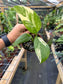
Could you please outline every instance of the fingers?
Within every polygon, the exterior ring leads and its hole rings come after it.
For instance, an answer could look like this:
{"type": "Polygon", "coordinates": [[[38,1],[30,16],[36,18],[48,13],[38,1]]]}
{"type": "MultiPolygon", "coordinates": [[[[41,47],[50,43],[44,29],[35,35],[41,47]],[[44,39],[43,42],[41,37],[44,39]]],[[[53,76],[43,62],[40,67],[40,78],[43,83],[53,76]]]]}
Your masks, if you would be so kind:
{"type": "Polygon", "coordinates": [[[19,31],[17,32],[22,32],[27,29],[26,28],[23,24],[18,24],[18,22],[13,29],[14,30],[19,31]]]}
{"type": "Polygon", "coordinates": [[[26,32],[22,32],[20,35],[24,34],[25,33],[31,33],[28,31],[24,31],[26,32]]]}
{"type": "Polygon", "coordinates": [[[24,32],[27,31],[26,26],[25,28],[24,24],[19,24],[19,30],[20,32],[24,32]]]}
{"type": "Polygon", "coordinates": [[[25,24],[18,24],[20,29],[23,30],[25,30],[27,28],[23,25],[25,24]]]}
{"type": "Polygon", "coordinates": [[[24,25],[25,24],[16,24],[15,28],[14,26],[14,32],[15,30],[18,34],[19,32],[19,35],[21,35],[25,33],[30,33],[26,28],[24,25]]]}
{"type": "Polygon", "coordinates": [[[24,33],[31,33],[29,31],[25,31],[24,33]]]}

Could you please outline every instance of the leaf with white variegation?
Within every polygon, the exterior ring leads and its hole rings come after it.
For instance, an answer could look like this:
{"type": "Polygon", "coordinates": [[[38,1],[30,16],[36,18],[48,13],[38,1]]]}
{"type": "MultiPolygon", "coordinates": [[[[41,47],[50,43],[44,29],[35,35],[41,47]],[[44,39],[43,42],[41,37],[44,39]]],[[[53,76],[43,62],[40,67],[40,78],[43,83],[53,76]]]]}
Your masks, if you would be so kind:
{"type": "Polygon", "coordinates": [[[39,17],[36,12],[35,12],[31,9],[27,7],[23,6],[14,6],[14,8],[18,15],[21,19],[26,28],[32,33],[37,34],[38,32],[41,28],[41,21],[39,17]]]}
{"type": "Polygon", "coordinates": [[[49,58],[50,51],[49,47],[45,41],[41,38],[39,37],[35,37],[34,42],[34,46],[36,54],[40,62],[41,63],[42,63],[47,60],[48,56],[49,58]]]}

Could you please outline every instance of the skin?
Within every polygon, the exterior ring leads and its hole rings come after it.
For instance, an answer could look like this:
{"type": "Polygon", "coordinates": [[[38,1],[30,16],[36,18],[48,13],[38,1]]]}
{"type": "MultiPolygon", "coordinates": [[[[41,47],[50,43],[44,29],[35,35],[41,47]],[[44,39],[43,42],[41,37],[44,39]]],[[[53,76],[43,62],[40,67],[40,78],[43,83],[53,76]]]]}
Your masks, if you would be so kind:
{"type": "MultiPolygon", "coordinates": [[[[24,33],[29,33],[29,30],[28,32],[23,24],[16,24],[14,28],[13,27],[12,31],[7,34],[7,37],[12,44],[18,37],[24,33]]],[[[1,38],[0,40],[0,50],[5,47],[5,44],[3,40],[1,38]]]]}

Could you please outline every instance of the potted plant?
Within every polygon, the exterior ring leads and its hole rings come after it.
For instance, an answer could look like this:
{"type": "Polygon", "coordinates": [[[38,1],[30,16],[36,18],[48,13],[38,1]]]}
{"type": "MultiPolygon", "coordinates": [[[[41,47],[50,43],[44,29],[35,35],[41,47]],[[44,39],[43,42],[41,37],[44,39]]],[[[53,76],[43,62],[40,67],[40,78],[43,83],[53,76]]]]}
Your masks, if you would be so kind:
{"type": "Polygon", "coordinates": [[[7,48],[3,48],[2,51],[2,53],[6,54],[5,53],[7,48]]]}
{"type": "Polygon", "coordinates": [[[0,21],[1,21],[0,25],[2,25],[3,29],[3,30],[1,31],[3,35],[3,33],[8,33],[8,25],[7,23],[6,25],[7,21],[5,14],[1,12],[0,15],[0,21]]]}
{"type": "MultiPolygon", "coordinates": [[[[61,36],[57,38],[57,36],[55,40],[54,39],[54,44],[51,45],[51,47],[53,54],[54,57],[53,62],[55,60],[57,66],[59,73],[58,71],[59,76],[59,80],[60,78],[59,82],[60,80],[63,81],[63,36],[61,36]]],[[[58,78],[58,77],[57,76],[57,78],[58,78]]]]}
{"type": "Polygon", "coordinates": [[[49,32],[49,30],[53,30],[57,24],[56,22],[55,24],[56,18],[56,10],[53,10],[53,11],[46,15],[44,19],[44,24],[43,24],[45,29],[46,27],[49,32]]]}
{"type": "Polygon", "coordinates": [[[21,46],[21,44],[16,46],[12,45],[14,46],[14,54],[17,55],[21,49],[22,44],[21,46]]]}
{"type": "MultiPolygon", "coordinates": [[[[57,23],[58,21],[58,24],[55,28],[53,34],[54,32],[54,39],[53,40],[54,44],[51,45],[51,48],[53,53],[54,59],[52,59],[56,61],[54,62],[56,62],[59,73],[59,78],[60,80],[59,81],[62,81],[63,83],[63,14],[62,16],[63,13],[60,12],[57,17],[56,20],[57,23]]],[[[57,81],[58,83],[58,79],[57,81]]],[[[57,78],[58,78],[58,77],[57,76],[57,78]]],[[[59,83],[60,83],[61,82],[59,82],[59,83]]]]}
{"type": "Polygon", "coordinates": [[[33,42],[29,45],[28,43],[29,47],[31,46],[32,48],[31,49],[35,48],[34,49],[36,54],[40,62],[41,63],[42,63],[48,58],[50,53],[50,49],[48,45],[43,39],[44,38],[41,38],[38,34],[38,33],[41,28],[41,24],[42,26],[41,21],[39,17],[36,13],[37,12],[35,12],[31,9],[27,7],[23,6],[15,6],[13,7],[16,12],[21,19],[21,20],[25,26],[26,28],[30,33],[31,34],[24,33],[26,34],[21,35],[15,42],[14,44],[17,45],[15,44],[25,43],[23,44],[30,42],[31,41],[33,42]],[[33,47],[31,45],[32,43],[33,47]]]}
{"type": "Polygon", "coordinates": [[[16,15],[15,11],[11,8],[7,8],[9,9],[4,11],[6,12],[2,13],[1,11],[0,16],[0,25],[4,26],[3,27],[3,29],[2,33],[9,33],[9,30],[10,32],[15,25],[16,23],[16,15]]]}
{"type": "Polygon", "coordinates": [[[63,34],[63,23],[59,23],[55,28],[55,33],[57,33],[61,35],[63,34]]]}
{"type": "Polygon", "coordinates": [[[5,56],[8,61],[9,62],[14,56],[15,55],[13,51],[14,51],[14,47],[13,46],[9,46],[8,48],[7,46],[6,55],[7,56],[5,56]]]}
{"type": "Polygon", "coordinates": [[[53,39],[54,44],[55,42],[55,47],[56,51],[62,51],[63,49],[63,35],[62,35],[58,37],[53,39]]]}

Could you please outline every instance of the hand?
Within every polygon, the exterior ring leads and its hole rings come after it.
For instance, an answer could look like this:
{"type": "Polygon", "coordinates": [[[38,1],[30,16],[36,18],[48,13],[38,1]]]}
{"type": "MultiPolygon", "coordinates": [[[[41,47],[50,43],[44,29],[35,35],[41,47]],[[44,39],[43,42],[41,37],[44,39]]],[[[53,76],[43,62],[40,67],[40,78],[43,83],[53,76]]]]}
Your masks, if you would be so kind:
{"type": "Polygon", "coordinates": [[[23,24],[16,24],[16,25],[12,30],[7,36],[10,42],[13,43],[18,37],[24,33],[29,33],[29,31],[27,31],[27,30],[23,24]]]}

